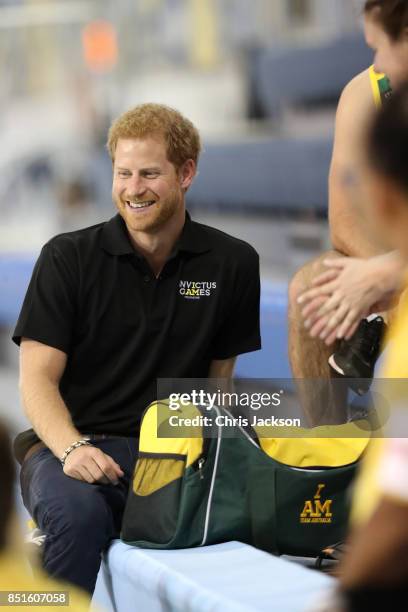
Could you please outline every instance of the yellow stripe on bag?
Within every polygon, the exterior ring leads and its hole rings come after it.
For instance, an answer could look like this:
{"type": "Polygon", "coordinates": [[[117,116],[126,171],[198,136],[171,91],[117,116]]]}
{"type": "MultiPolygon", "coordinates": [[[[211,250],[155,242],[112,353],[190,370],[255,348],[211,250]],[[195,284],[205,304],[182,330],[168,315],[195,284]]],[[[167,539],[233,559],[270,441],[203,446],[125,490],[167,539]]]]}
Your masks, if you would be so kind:
{"type": "Polygon", "coordinates": [[[358,421],[339,425],[323,426],[309,429],[301,428],[289,428],[284,432],[279,427],[279,437],[267,437],[272,428],[264,427],[254,427],[259,439],[261,447],[265,453],[279,462],[290,466],[302,468],[318,466],[331,467],[338,467],[350,464],[358,460],[369,444],[371,436],[366,421],[358,421]]]}

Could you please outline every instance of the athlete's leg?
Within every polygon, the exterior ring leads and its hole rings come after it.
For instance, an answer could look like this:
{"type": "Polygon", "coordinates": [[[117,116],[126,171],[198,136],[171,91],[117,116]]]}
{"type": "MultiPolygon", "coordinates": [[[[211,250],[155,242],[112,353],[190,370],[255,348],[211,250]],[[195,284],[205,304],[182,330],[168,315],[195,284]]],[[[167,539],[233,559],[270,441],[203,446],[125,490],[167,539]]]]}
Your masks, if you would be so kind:
{"type": "Polygon", "coordinates": [[[308,331],[304,326],[304,321],[301,315],[302,306],[297,303],[298,296],[309,288],[313,278],[327,269],[323,265],[323,259],[343,256],[338,251],[328,251],[309,262],[296,272],[289,286],[289,304],[288,313],[289,335],[289,356],[293,377],[302,380],[298,386],[301,404],[309,424],[314,426],[329,423],[344,422],[346,418],[346,394],[344,390],[345,386],[336,384],[337,392],[334,394],[334,386],[331,382],[333,373],[328,363],[328,359],[336,346],[328,346],[318,338],[311,338],[308,331]]]}

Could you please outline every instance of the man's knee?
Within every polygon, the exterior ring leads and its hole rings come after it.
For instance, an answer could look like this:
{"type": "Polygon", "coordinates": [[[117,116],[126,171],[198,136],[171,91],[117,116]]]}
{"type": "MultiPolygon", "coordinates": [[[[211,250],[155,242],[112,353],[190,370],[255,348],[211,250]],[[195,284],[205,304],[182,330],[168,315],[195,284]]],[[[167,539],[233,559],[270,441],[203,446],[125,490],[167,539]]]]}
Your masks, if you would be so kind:
{"type": "Polygon", "coordinates": [[[78,542],[88,543],[97,541],[101,542],[113,536],[113,523],[111,510],[105,502],[104,497],[98,493],[97,485],[88,485],[84,483],[84,490],[82,494],[74,496],[68,496],[53,501],[45,510],[43,517],[43,528],[45,532],[49,532],[57,536],[61,534],[68,534],[78,542]]]}
{"type": "Polygon", "coordinates": [[[297,309],[297,298],[310,287],[312,280],[326,269],[323,263],[325,259],[327,259],[342,256],[339,252],[332,250],[322,253],[317,257],[308,262],[297,271],[292,278],[289,284],[288,292],[289,302],[289,310],[292,311],[297,309]]]}
{"type": "Polygon", "coordinates": [[[307,271],[308,263],[296,272],[290,281],[288,289],[288,293],[289,309],[292,310],[296,307],[298,297],[307,289],[306,280],[308,276],[307,271]]]}
{"type": "Polygon", "coordinates": [[[111,511],[97,487],[93,490],[92,485],[77,482],[84,485],[83,491],[77,489],[77,495],[67,495],[57,500],[53,499],[41,513],[42,520],[39,524],[46,537],[44,544],[42,559],[43,566],[50,575],[58,577],[77,585],[89,592],[93,592],[100,563],[102,551],[107,548],[114,535],[111,511]]]}

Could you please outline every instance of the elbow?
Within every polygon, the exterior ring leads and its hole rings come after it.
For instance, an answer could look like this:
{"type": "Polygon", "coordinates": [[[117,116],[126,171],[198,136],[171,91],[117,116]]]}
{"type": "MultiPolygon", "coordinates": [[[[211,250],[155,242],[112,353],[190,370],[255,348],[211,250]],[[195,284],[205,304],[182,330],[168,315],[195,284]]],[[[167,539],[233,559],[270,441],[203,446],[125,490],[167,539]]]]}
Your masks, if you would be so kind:
{"type": "Polygon", "coordinates": [[[27,382],[25,378],[20,374],[18,385],[19,395],[22,407],[26,416],[28,416],[28,405],[27,396],[29,396],[29,385],[27,385],[27,382]]]}
{"type": "MultiPolygon", "coordinates": [[[[18,382],[18,388],[21,399],[23,400],[31,386],[30,383],[30,379],[33,380],[33,377],[30,371],[26,370],[26,368],[20,367],[20,370],[18,382]]],[[[36,378],[38,381],[38,376],[36,378]]]]}
{"type": "Polygon", "coordinates": [[[20,398],[23,399],[26,388],[25,380],[20,371],[20,375],[18,381],[18,389],[20,398]]]}

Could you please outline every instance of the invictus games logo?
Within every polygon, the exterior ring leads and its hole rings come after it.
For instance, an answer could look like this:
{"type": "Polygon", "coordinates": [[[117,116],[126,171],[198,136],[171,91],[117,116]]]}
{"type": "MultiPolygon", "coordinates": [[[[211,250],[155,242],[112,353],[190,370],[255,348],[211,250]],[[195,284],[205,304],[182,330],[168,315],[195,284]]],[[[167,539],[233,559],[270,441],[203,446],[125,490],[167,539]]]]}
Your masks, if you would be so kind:
{"type": "Polygon", "coordinates": [[[217,285],[215,281],[186,281],[180,280],[179,285],[179,294],[188,299],[199,299],[202,297],[206,297],[210,296],[212,292],[216,287],[217,285]]]}
{"type": "Polygon", "coordinates": [[[326,484],[319,484],[316,492],[312,500],[306,500],[302,512],[300,515],[300,523],[332,523],[332,506],[333,500],[327,499],[323,502],[321,499],[321,493],[326,484]]]}

